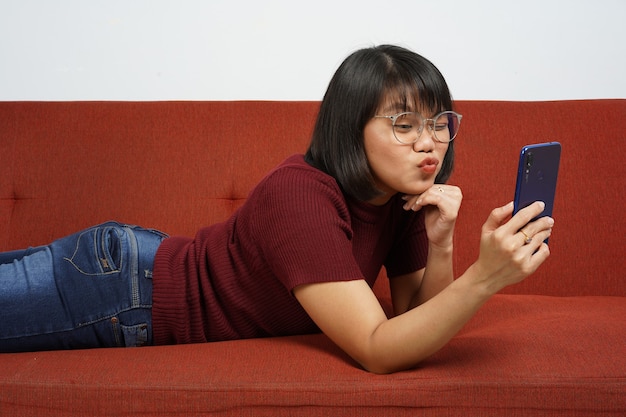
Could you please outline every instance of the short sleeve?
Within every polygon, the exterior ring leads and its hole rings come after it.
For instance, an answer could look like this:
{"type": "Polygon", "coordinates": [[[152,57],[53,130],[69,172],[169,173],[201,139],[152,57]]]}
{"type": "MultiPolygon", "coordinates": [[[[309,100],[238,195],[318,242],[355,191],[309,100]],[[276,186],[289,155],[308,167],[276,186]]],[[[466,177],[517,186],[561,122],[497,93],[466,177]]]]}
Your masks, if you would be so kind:
{"type": "Polygon", "coordinates": [[[274,274],[290,292],[300,284],[361,279],[362,275],[352,252],[352,232],[349,211],[344,197],[334,179],[312,167],[294,166],[287,165],[278,169],[264,179],[249,198],[253,200],[256,212],[254,223],[251,228],[254,234],[253,239],[258,244],[258,249],[274,274]]]}

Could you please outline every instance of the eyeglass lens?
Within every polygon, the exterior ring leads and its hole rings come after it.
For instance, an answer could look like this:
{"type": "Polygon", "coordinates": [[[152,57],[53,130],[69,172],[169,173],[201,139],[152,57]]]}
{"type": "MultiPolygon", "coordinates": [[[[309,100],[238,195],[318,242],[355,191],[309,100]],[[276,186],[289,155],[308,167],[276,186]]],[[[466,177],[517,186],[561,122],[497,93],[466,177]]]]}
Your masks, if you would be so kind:
{"type": "Polygon", "coordinates": [[[445,112],[441,113],[434,119],[424,119],[417,113],[409,112],[398,115],[393,124],[394,134],[401,143],[411,144],[416,142],[424,129],[424,124],[428,125],[428,127],[434,135],[437,140],[441,142],[449,142],[455,138],[459,128],[460,122],[458,115],[453,112],[445,112]]]}

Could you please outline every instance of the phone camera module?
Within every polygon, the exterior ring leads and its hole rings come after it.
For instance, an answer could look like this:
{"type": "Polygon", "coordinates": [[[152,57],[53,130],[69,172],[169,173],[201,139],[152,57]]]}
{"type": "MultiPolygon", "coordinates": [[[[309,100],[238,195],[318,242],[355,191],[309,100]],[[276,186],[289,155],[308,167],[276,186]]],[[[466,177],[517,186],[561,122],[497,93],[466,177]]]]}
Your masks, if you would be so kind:
{"type": "Polygon", "coordinates": [[[528,152],[526,156],[525,163],[525,172],[526,180],[528,180],[528,176],[530,172],[530,168],[532,167],[534,160],[534,156],[532,152],[528,152]]]}

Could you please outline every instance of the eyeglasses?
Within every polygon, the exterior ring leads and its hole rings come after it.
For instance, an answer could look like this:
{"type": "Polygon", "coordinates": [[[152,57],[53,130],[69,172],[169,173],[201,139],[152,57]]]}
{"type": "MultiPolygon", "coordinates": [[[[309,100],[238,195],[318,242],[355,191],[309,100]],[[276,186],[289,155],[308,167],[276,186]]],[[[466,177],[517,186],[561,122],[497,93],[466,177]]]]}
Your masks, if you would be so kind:
{"type": "Polygon", "coordinates": [[[445,111],[436,115],[432,118],[425,118],[418,113],[414,112],[405,112],[389,116],[383,115],[376,115],[375,118],[387,118],[392,121],[393,131],[396,140],[403,144],[412,144],[416,143],[421,135],[425,125],[427,125],[437,141],[443,143],[451,142],[457,135],[462,117],[462,115],[452,111],[445,111]]]}

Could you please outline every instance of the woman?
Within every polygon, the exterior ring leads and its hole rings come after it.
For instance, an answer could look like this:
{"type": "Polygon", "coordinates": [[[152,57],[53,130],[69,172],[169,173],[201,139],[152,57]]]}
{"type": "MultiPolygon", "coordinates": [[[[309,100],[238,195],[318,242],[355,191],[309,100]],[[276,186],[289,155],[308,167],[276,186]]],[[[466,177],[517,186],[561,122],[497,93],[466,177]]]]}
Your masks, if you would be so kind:
{"type": "Polygon", "coordinates": [[[531,274],[550,254],[543,241],[550,235],[553,220],[547,217],[528,223],[543,210],[539,202],[512,216],[512,204],[494,209],[483,227],[478,260],[454,281],[452,266],[453,231],[462,197],[459,188],[445,184],[453,168],[454,142],[462,116],[454,112],[449,90],[440,72],[426,59],[403,48],[388,45],[359,50],[348,57],[337,70],[322,101],[312,140],[306,155],[293,155],[267,175],[252,191],[243,207],[226,222],[200,229],[194,238],[170,237],[155,231],[114,223],[100,225],[39,248],[0,254],[0,315],[0,351],[191,343],[309,333],[321,330],[370,372],[386,373],[412,367],[447,343],[491,295],[531,274]],[[389,275],[395,316],[388,320],[371,289],[382,265],[389,275]]]}

